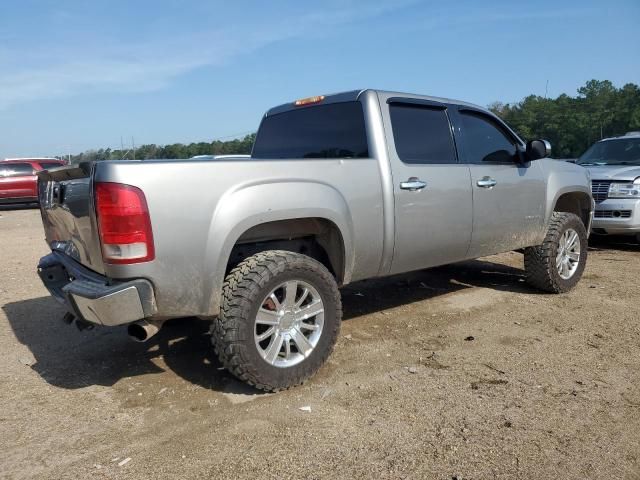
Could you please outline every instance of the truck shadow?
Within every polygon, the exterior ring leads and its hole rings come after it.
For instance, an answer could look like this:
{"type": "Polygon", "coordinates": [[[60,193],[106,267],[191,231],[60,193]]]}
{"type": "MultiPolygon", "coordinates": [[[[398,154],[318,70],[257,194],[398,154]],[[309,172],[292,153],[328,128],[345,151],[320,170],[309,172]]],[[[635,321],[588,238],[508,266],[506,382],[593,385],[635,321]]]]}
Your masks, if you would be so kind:
{"type": "Polygon", "coordinates": [[[621,236],[591,235],[589,239],[589,245],[590,249],[598,251],[605,250],[612,250],[636,252],[640,252],[640,242],[636,241],[634,237],[630,236],[621,236]]]}
{"type": "MultiPolygon", "coordinates": [[[[145,343],[135,343],[128,338],[125,328],[97,328],[80,332],[75,326],[64,325],[60,320],[65,311],[52,297],[43,297],[6,304],[2,306],[17,339],[31,351],[32,357],[15,359],[28,366],[51,385],[67,389],[76,389],[94,385],[111,386],[124,378],[159,373],[169,369],[184,379],[208,389],[230,393],[247,393],[247,387],[229,374],[221,367],[211,346],[208,331],[210,322],[194,318],[179,319],[167,322],[161,331],[145,343]]],[[[402,305],[420,301],[474,287],[488,288],[513,292],[536,293],[523,284],[523,271],[512,267],[481,261],[473,261],[455,265],[352,284],[343,289],[344,320],[402,305]]]]}
{"type": "Polygon", "coordinates": [[[193,318],[178,319],[166,322],[160,332],[145,343],[137,343],[130,340],[125,327],[101,328],[80,331],[73,325],[65,325],[61,320],[65,310],[50,296],[6,304],[2,307],[18,341],[29,348],[33,358],[15,359],[27,365],[51,385],[68,389],[77,389],[93,385],[112,386],[123,378],[162,373],[167,367],[190,382],[215,390],[228,391],[234,388],[228,384],[234,378],[222,370],[213,351],[208,334],[209,322],[193,318]]]}
{"type": "Polygon", "coordinates": [[[479,260],[473,260],[394,276],[352,283],[342,289],[343,307],[343,319],[346,320],[411,303],[449,294],[474,287],[519,293],[535,294],[540,293],[525,284],[524,271],[510,266],[479,260]]]}

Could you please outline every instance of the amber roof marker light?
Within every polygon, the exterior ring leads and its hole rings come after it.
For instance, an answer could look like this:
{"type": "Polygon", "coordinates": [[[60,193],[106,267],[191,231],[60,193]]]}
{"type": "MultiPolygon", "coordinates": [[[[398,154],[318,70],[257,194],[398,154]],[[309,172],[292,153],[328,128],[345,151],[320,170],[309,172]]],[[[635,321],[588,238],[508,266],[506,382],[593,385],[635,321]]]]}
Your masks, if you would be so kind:
{"type": "Polygon", "coordinates": [[[295,106],[302,106],[319,103],[323,101],[325,98],[324,94],[319,96],[314,96],[297,100],[294,103],[295,106]]]}

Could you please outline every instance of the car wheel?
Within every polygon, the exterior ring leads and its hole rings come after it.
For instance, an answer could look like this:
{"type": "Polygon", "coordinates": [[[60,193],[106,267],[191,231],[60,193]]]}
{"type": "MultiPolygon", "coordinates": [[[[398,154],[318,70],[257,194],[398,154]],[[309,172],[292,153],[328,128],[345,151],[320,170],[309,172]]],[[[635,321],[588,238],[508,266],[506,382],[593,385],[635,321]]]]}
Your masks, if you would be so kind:
{"type": "Polygon", "coordinates": [[[572,289],[579,281],[585,268],[587,257],[587,233],[584,225],[580,218],[574,214],[563,212],[554,212],[550,222],[546,237],[540,246],[525,248],[524,261],[527,283],[541,290],[553,293],[563,293],[572,289]]]}
{"type": "Polygon", "coordinates": [[[334,278],[324,265],[306,255],[285,251],[265,251],[247,258],[229,273],[224,284],[220,315],[214,322],[212,342],[223,365],[238,378],[262,390],[277,391],[301,384],[315,373],[324,363],[332,351],[338,336],[342,314],[340,295],[334,278]]]}

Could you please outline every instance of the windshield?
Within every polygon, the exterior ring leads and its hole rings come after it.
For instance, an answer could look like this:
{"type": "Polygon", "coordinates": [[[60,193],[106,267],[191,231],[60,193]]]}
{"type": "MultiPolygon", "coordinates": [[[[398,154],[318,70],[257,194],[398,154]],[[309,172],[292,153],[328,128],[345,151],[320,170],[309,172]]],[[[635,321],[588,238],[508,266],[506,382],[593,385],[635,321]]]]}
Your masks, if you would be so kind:
{"type": "Polygon", "coordinates": [[[345,102],[309,107],[285,112],[265,117],[258,131],[252,154],[253,158],[276,159],[329,158],[366,158],[368,154],[367,138],[361,102],[345,102]]]}
{"type": "Polygon", "coordinates": [[[640,138],[630,138],[628,139],[617,139],[598,142],[593,145],[578,159],[577,163],[581,165],[640,165],[640,138]]]}

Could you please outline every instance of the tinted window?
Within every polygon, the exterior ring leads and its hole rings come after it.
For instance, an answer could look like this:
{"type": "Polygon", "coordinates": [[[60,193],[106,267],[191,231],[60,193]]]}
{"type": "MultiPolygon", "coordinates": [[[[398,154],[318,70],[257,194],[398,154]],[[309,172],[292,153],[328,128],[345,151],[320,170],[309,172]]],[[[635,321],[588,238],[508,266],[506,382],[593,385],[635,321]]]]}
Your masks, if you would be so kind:
{"type": "Polygon", "coordinates": [[[40,165],[42,169],[48,169],[60,167],[63,166],[59,163],[53,162],[39,162],[39,166],[40,165]]]}
{"type": "Polygon", "coordinates": [[[403,162],[411,164],[445,164],[456,163],[456,156],[449,122],[445,110],[406,104],[390,104],[390,114],[396,151],[399,157],[403,162]]]}
{"type": "Polygon", "coordinates": [[[271,159],[310,158],[341,158],[368,157],[368,147],[362,107],[360,102],[344,102],[303,108],[269,116],[264,118],[258,132],[254,146],[252,156],[259,158],[271,159]]]}
{"type": "Polygon", "coordinates": [[[25,163],[23,164],[8,164],[0,167],[0,174],[5,177],[13,177],[18,176],[33,175],[33,169],[31,165],[25,163]]]}
{"type": "Polygon", "coordinates": [[[506,133],[501,130],[491,119],[480,114],[468,112],[461,112],[462,122],[466,148],[466,155],[469,162],[474,163],[496,162],[500,163],[513,162],[516,151],[516,146],[506,133]]]}

